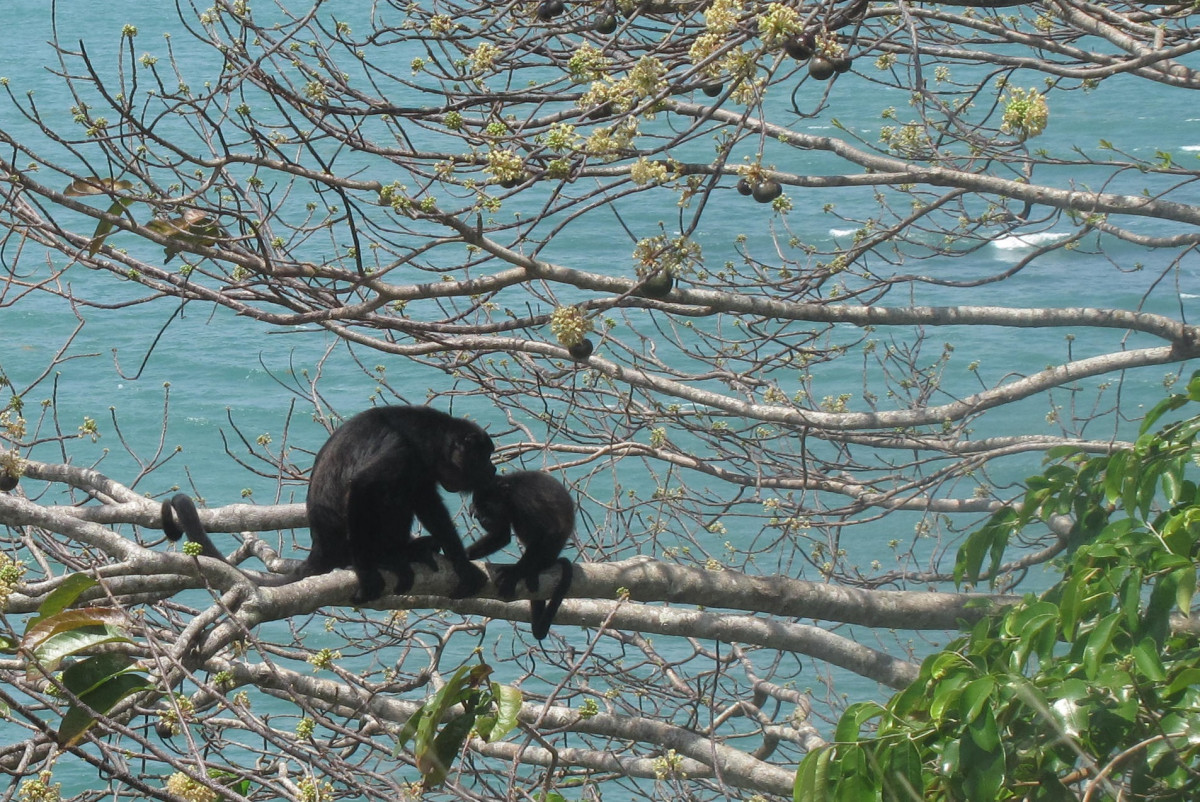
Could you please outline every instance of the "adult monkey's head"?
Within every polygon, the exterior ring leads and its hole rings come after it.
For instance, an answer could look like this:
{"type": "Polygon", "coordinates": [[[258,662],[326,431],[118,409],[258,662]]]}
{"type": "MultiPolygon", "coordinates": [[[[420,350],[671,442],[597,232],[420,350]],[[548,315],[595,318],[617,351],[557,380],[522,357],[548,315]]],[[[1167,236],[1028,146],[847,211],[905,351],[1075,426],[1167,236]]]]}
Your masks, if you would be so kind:
{"type": "Polygon", "coordinates": [[[493,441],[483,429],[473,422],[459,418],[448,419],[442,433],[443,441],[443,458],[437,466],[439,484],[447,491],[461,493],[472,492],[490,482],[496,471],[491,459],[494,448],[493,441]]]}

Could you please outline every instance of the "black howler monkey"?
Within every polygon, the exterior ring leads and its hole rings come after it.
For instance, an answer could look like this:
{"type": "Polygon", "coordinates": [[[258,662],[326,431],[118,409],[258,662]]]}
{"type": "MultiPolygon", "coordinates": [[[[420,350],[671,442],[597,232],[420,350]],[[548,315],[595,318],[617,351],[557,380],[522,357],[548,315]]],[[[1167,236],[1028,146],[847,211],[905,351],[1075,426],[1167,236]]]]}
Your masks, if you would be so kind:
{"type": "MultiPolygon", "coordinates": [[[[487,579],[478,567],[471,564],[449,513],[438,491],[438,485],[451,492],[472,492],[490,482],[496,473],[490,458],[494,448],[491,438],[477,424],[427,407],[384,407],[359,412],[334,431],[315,457],[306,502],[312,545],[309,555],[288,581],[348,566],[355,570],[360,585],[352,600],[358,604],[379,598],[385,591],[381,568],[398,574],[396,593],[408,592],[414,580],[411,564],[417,560],[437,568],[432,555],[440,550],[452,563],[459,582],[452,595],[461,599],[477,591],[487,579]],[[415,539],[411,536],[414,516],[429,535],[415,539]]],[[[201,543],[204,555],[221,557],[204,532],[191,501],[182,494],[163,504],[164,532],[174,541],[182,535],[171,514],[178,516],[189,539],[201,543]]]]}
{"type": "Polygon", "coordinates": [[[557,563],[562,567],[562,577],[549,600],[531,600],[531,626],[534,637],[539,640],[546,637],[554,617],[571,584],[572,563],[560,555],[573,532],[575,521],[575,504],[567,489],[548,474],[538,471],[518,471],[496,477],[473,494],[472,512],[487,534],[467,549],[467,558],[478,559],[506,547],[514,532],[524,551],[516,564],[497,566],[497,589],[502,597],[511,598],[516,595],[516,583],[523,579],[531,592],[538,591],[540,573],[557,563]]]}

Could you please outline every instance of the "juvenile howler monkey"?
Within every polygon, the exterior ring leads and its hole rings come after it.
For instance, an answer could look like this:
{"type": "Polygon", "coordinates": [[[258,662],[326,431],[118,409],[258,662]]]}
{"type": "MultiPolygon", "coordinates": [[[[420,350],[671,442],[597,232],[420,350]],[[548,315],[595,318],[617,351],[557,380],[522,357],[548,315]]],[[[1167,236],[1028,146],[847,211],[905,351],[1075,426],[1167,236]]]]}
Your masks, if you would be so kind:
{"type": "Polygon", "coordinates": [[[531,593],[538,591],[540,573],[557,562],[562,568],[562,577],[549,600],[531,600],[531,627],[533,636],[540,641],[547,636],[554,617],[570,587],[572,576],[572,563],[560,555],[573,532],[575,521],[575,504],[567,489],[548,474],[538,471],[518,471],[496,477],[473,494],[472,512],[487,534],[467,549],[468,559],[479,559],[506,547],[514,532],[524,550],[516,564],[496,566],[498,591],[503,598],[515,597],[517,581],[524,580],[531,593]]]}
{"type": "MultiPolygon", "coordinates": [[[[385,591],[381,568],[398,574],[397,593],[408,592],[413,582],[412,562],[419,561],[437,568],[432,556],[439,550],[452,562],[459,581],[452,595],[461,599],[477,591],[487,579],[479,568],[471,564],[451,517],[438,491],[438,485],[451,492],[473,492],[490,481],[496,472],[490,458],[494,448],[491,438],[477,424],[427,407],[382,407],[359,412],[337,428],[315,456],[306,503],[313,546],[300,568],[284,580],[289,581],[347,566],[354,568],[360,585],[352,600],[358,604],[379,598],[385,591]],[[429,536],[414,539],[411,532],[415,516],[429,536]]],[[[190,499],[181,493],[163,504],[164,533],[174,541],[186,533],[189,539],[201,543],[204,555],[222,557],[204,532],[190,499]],[[179,517],[183,533],[173,518],[179,517]]]]}

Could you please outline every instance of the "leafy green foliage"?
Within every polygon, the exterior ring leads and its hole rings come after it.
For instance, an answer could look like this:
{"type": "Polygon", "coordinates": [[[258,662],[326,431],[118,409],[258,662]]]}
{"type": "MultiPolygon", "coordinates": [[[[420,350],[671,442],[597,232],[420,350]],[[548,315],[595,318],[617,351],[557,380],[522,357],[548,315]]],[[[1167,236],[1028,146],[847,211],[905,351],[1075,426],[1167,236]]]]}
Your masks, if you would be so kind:
{"type": "Polygon", "coordinates": [[[996,580],[1008,539],[1036,522],[1067,515],[1072,522],[1059,566],[1063,576],[1048,590],[980,620],[969,633],[925,660],[916,681],[885,704],[863,703],[848,707],[838,723],[833,744],[806,755],[796,775],[795,800],[1038,800],[1147,798],[1182,801],[1200,798],[1200,637],[1185,626],[1172,626],[1172,614],[1191,615],[1200,542],[1200,491],[1190,473],[1200,461],[1200,414],[1162,423],[1200,400],[1200,376],[1193,376],[1184,394],[1172,395],[1150,411],[1132,448],[1096,458],[1059,449],[1047,456],[1057,462],[1029,481],[1023,505],[1002,510],[963,543],[955,566],[958,581],[996,580]]]}
{"type": "MultiPolygon", "coordinates": [[[[27,622],[21,646],[29,658],[27,672],[32,676],[54,672],[69,658],[99,645],[131,642],[121,627],[122,614],[113,608],[90,608],[68,609],[86,591],[97,583],[87,575],[75,574],[67,578],[40,606],[36,615],[27,622]]],[[[72,662],[62,671],[61,684],[74,698],[69,704],[57,733],[58,742],[65,746],[75,745],[96,722],[96,716],[107,714],[121,701],[132,694],[153,688],[145,676],[145,669],[126,653],[107,652],[92,655],[72,662]]]]}
{"type": "Polygon", "coordinates": [[[397,739],[397,752],[411,740],[418,767],[423,776],[424,788],[435,788],[443,782],[456,756],[473,730],[488,742],[499,741],[515,727],[522,702],[520,689],[487,681],[492,669],[485,664],[460,667],[446,684],[430,697],[419,711],[406,722],[397,739]],[[461,705],[461,710],[455,713],[455,708],[461,705]]]}

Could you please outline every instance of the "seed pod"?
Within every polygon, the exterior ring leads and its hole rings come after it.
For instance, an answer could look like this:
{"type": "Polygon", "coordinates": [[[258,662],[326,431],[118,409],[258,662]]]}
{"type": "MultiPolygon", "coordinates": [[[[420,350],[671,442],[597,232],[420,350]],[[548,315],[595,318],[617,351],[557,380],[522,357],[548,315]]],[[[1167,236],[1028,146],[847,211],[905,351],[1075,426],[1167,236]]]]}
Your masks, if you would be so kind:
{"type": "Polygon", "coordinates": [[[536,11],[536,15],[539,20],[547,21],[563,13],[565,9],[565,5],[562,0],[543,0],[537,7],[536,11]]]}
{"type": "Polygon", "coordinates": [[[574,359],[581,361],[586,359],[593,353],[594,347],[590,339],[585,338],[568,348],[569,355],[574,359]]]}
{"type": "Polygon", "coordinates": [[[805,34],[798,37],[790,37],[784,41],[783,48],[786,54],[798,61],[802,62],[812,57],[813,53],[813,48],[810,35],[805,34]]]}
{"type": "Polygon", "coordinates": [[[645,280],[642,286],[642,293],[647,297],[658,299],[666,297],[672,291],[674,284],[674,278],[668,269],[659,269],[645,280]]]}
{"type": "Polygon", "coordinates": [[[818,54],[813,56],[808,63],[808,68],[810,76],[817,80],[827,80],[833,76],[836,71],[834,63],[828,58],[823,55],[818,54]]]}
{"type": "Polygon", "coordinates": [[[755,200],[761,203],[769,203],[782,194],[782,188],[781,184],[773,179],[766,179],[753,188],[752,193],[755,200]]]}

